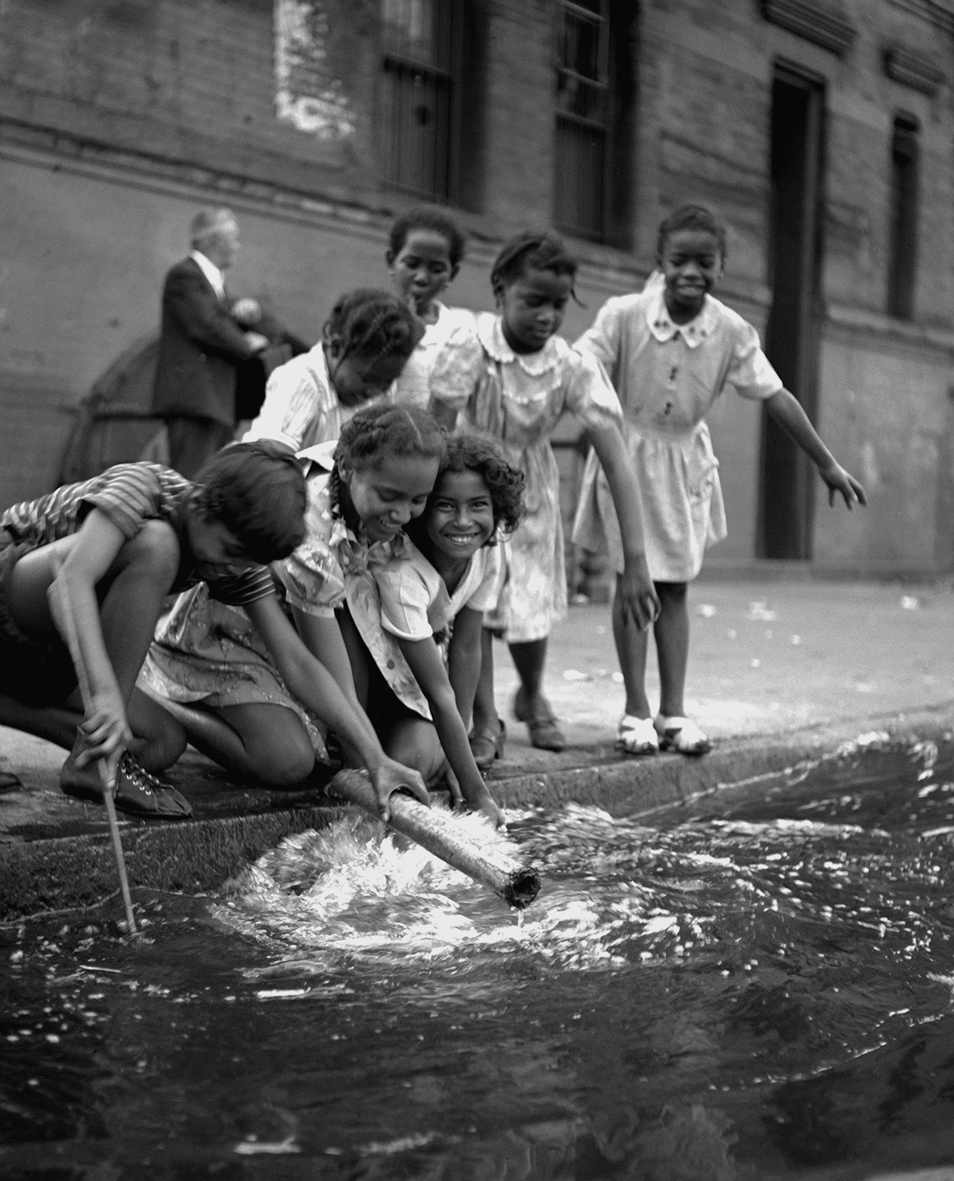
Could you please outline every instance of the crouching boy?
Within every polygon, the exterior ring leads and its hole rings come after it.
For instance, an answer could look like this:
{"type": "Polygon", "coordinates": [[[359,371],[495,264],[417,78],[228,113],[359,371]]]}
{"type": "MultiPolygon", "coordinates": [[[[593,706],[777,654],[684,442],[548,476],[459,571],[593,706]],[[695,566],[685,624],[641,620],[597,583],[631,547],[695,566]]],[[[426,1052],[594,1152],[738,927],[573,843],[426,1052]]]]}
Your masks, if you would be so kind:
{"type": "Polygon", "coordinates": [[[305,482],[295,457],[279,444],[264,441],[228,447],[210,459],[193,483],[167,467],[149,463],[121,464],[90,480],[66,486],[0,513],[0,722],[60,744],[70,752],[59,775],[62,791],[81,800],[102,801],[99,760],[103,759],[117,809],[147,818],[174,819],[191,815],[191,805],[158,773],[172,764],[186,748],[182,725],[135,686],[166,597],[206,580],[212,597],[252,610],[267,627],[278,667],[292,667],[311,709],[339,734],[343,743],[370,772],[384,814],[390,792],[402,786],[427,799],[417,775],[386,758],[367,718],[356,715],[325,668],[304,648],[279,605],[267,563],[288,556],[304,537],[305,482]]]}

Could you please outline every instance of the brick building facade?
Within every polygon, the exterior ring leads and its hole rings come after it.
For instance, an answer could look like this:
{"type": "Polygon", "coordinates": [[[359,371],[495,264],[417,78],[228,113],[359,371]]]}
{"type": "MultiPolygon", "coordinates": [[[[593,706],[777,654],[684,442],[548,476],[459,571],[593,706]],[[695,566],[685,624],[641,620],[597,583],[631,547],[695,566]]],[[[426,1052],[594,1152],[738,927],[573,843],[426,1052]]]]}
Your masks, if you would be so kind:
{"type": "Polygon", "coordinates": [[[656,224],[673,205],[692,198],[716,206],[729,226],[729,260],[721,295],[761,329],[770,355],[839,458],[867,484],[871,503],[864,513],[830,512],[820,484],[761,421],[758,408],[728,395],[710,417],[726,498],[731,535],[709,556],[711,565],[740,566],[762,557],[811,562],[816,569],[873,573],[942,572],[954,568],[954,103],[954,0],[252,0],[9,0],[0,10],[0,504],[52,487],[78,400],[121,351],[157,330],[161,277],[187,250],[187,226],[199,205],[229,203],[239,214],[244,250],[230,280],[233,293],[260,295],[298,334],[314,340],[336,295],[352,286],[388,283],[383,260],[387,227],[395,212],[426,197],[448,202],[472,234],[472,247],[451,296],[469,307],[489,307],[488,267],[502,239],[527,225],[559,224],[582,258],[579,297],[564,326],[569,337],[586,326],[605,297],[640,285],[653,262],[656,224]]]}

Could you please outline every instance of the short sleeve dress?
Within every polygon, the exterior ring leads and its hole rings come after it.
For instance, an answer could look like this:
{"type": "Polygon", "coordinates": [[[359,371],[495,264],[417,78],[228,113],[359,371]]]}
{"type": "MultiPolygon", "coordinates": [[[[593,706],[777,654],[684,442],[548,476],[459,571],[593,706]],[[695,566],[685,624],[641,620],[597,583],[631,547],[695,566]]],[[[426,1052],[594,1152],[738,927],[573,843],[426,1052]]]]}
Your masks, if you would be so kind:
{"type": "MultiPolygon", "coordinates": [[[[742,397],[764,401],[782,389],[782,383],[761,348],[756,328],[727,306],[707,294],[700,314],[687,324],[675,325],[666,311],[664,286],[653,282],[641,293],[608,299],[590,329],[576,342],[576,348],[602,361],[619,394],[625,419],[624,435],[640,486],[649,572],[654,581],[685,582],[697,576],[706,548],[726,536],[726,522],[718,469],[705,416],[727,384],[733,386],[742,397]]],[[[618,522],[606,479],[594,454],[587,459],[572,539],[591,550],[603,539],[617,570],[622,569],[622,545],[618,522]]]]}
{"type": "Polygon", "coordinates": [[[502,543],[507,575],[496,614],[510,642],[523,642],[546,638],[554,622],[565,614],[567,604],[563,530],[559,499],[559,472],[549,438],[563,413],[574,414],[586,429],[622,423],[620,403],[599,361],[592,354],[579,352],[558,336],[551,337],[543,349],[531,354],[517,354],[507,345],[499,316],[480,312],[451,336],[435,363],[430,382],[433,401],[457,412],[457,429],[487,434],[501,444],[508,461],[526,475],[525,516],[515,531],[502,543]]]}
{"type": "Polygon", "coordinates": [[[434,323],[426,324],[423,336],[407,361],[399,376],[390,387],[389,396],[395,404],[417,406],[426,410],[430,401],[430,378],[438,355],[453,333],[472,320],[473,314],[465,309],[449,308],[437,301],[438,316],[434,323]]]}
{"type": "Polygon", "coordinates": [[[415,641],[432,638],[443,646],[458,614],[465,607],[481,613],[494,607],[499,591],[501,561],[500,546],[482,547],[473,557],[453,593],[449,593],[442,577],[415,545],[407,539],[399,560],[376,566],[372,571],[377,595],[369,594],[360,602],[350,586],[348,599],[352,614],[375,663],[397,698],[408,708],[430,720],[432,716],[427,698],[414,677],[397,641],[403,639],[415,641]]]}

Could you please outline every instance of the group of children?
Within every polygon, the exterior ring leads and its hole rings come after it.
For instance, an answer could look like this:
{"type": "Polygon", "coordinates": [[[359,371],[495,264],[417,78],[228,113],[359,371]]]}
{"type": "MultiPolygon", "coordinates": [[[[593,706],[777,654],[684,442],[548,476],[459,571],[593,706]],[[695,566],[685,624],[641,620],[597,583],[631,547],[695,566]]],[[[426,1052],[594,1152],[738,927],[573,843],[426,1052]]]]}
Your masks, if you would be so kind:
{"type": "Polygon", "coordinates": [[[492,634],[505,636],[520,680],[512,711],[538,747],[560,751],[565,739],[543,690],[548,635],[566,608],[563,531],[551,434],[565,411],[577,416],[591,444],[573,536],[586,545],[604,544],[618,573],[611,619],[627,696],[617,735],[625,753],[703,753],[710,742],[684,708],[689,632],[686,585],[699,572],[705,547],[726,534],[717,466],[704,416],[726,384],[760,401],[812,458],[833,499],[866,503],[862,486],[836,462],[763,354],[755,329],[711,294],[724,268],[727,240],[722,222],[703,206],[683,206],[660,226],[656,271],[642,292],[609,300],[573,347],[558,335],[578,265],[556,234],[523,232],[505,245],[491,271],[495,313],[448,308],[439,300],[461,265],[465,236],[442,209],[414,209],[394,223],[386,256],[394,290],[359,289],[337,300],[317,346],[273,372],[260,413],[242,440],[214,456],[193,483],[154,463],[125,464],[0,514],[0,721],[41,735],[70,750],[60,780],[66,793],[95,801],[103,769],[119,809],[156,819],[188,816],[191,806],[161,775],[191,743],[230,771],[278,787],[304,784],[319,761],[337,758],[367,768],[384,818],[391,792],[403,788],[425,801],[428,787],[444,782],[453,800],[502,822],[482,774],[502,753],[507,732],[494,697],[492,634]],[[645,691],[648,631],[654,631],[662,696],[655,716],[645,691]]]}

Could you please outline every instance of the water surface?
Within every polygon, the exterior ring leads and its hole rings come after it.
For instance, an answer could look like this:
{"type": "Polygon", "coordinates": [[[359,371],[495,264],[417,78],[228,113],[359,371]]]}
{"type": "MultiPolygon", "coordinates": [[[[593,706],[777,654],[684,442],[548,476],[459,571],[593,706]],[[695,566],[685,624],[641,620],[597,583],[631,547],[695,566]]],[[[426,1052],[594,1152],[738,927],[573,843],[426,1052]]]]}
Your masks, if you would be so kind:
{"type": "Polygon", "coordinates": [[[617,819],[589,806],[515,816],[508,837],[544,875],[540,898],[522,915],[419,850],[381,840],[375,825],[354,820],[286,841],[215,899],[136,893],[146,938],[135,944],[122,937],[119,902],[0,929],[0,1047],[0,1175],[7,1181],[232,1178],[639,1179],[643,1181],[809,1178],[842,1181],[954,1163],[954,747],[885,748],[874,736],[842,757],[633,819],[617,819]]]}

